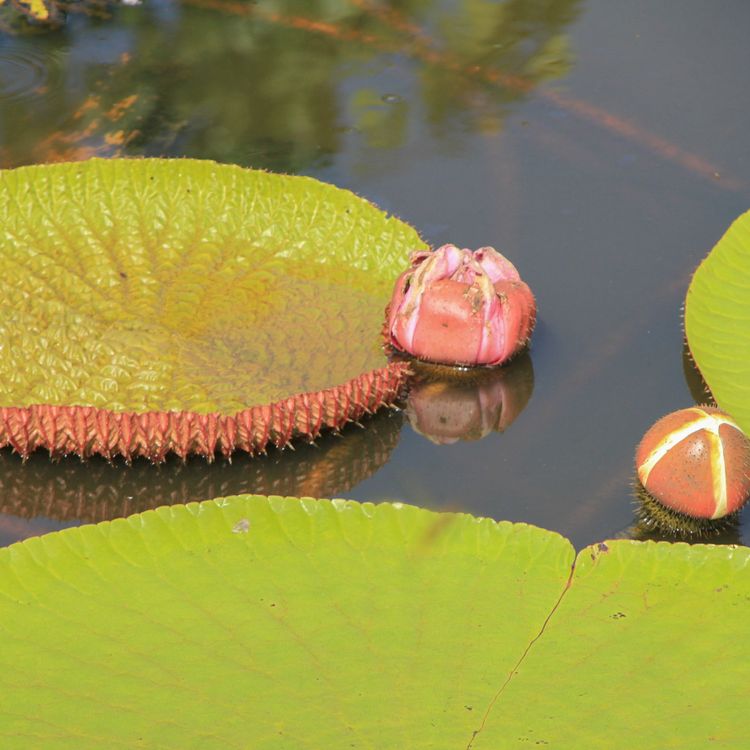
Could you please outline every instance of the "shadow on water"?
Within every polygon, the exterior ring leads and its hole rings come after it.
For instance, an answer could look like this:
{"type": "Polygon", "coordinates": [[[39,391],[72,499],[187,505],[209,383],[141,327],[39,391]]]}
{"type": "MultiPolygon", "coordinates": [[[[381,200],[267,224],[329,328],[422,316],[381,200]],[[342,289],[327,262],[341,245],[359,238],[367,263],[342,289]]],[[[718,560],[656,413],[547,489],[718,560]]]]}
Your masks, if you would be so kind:
{"type": "Polygon", "coordinates": [[[711,392],[696,365],[690,352],[687,342],[683,343],[683,360],[682,362],[685,381],[692,397],[696,405],[716,405],[711,392]]]}
{"type": "Polygon", "coordinates": [[[69,524],[105,521],[162,506],[236,494],[257,494],[328,498],[345,496],[352,488],[378,470],[389,458],[398,441],[403,418],[401,413],[387,410],[363,421],[363,427],[349,425],[339,435],[327,434],[314,444],[299,444],[294,451],[271,449],[267,455],[253,458],[238,454],[231,463],[219,458],[211,464],[198,457],[183,461],[173,456],[160,465],[153,465],[144,459],[135,460],[131,466],[120,460],[109,462],[98,456],[84,462],[74,456],[51,462],[45,452],[37,452],[24,461],[8,449],[0,451],[0,513],[7,517],[0,520],[0,534],[18,534],[22,527],[20,520],[40,517],[69,524]]]}

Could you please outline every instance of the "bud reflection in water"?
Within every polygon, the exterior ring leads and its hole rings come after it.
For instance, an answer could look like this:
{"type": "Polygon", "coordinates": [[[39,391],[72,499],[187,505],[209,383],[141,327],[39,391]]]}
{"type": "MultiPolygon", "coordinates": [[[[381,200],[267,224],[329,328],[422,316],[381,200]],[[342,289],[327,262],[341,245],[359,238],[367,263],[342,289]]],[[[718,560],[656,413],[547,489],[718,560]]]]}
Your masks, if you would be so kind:
{"type": "Polygon", "coordinates": [[[449,368],[424,366],[416,362],[417,378],[409,393],[405,414],[413,429],[436,444],[447,445],[461,440],[472,441],[481,439],[492,431],[503,432],[511,425],[526,406],[533,392],[534,376],[531,356],[526,352],[503,368],[451,372],[449,368]]]}

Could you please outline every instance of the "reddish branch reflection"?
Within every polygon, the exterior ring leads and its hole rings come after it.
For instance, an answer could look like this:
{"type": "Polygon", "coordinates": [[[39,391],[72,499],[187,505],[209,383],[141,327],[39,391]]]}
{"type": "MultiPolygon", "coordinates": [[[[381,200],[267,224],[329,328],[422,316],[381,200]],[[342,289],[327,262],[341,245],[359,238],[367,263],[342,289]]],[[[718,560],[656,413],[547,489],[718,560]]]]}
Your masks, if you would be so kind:
{"type": "MultiPolygon", "coordinates": [[[[3,166],[43,161],[84,159],[94,155],[169,155],[180,133],[213,124],[221,128],[220,137],[200,137],[191,155],[245,163],[235,152],[244,144],[277,142],[293,149],[294,164],[257,164],[280,170],[304,169],[312,159],[336,150],[335,89],[343,74],[341,60],[385,54],[403,55],[421,63],[417,81],[429,119],[434,126],[451,117],[470,118],[480,131],[486,123],[502,121],[510,103],[535,93],[562,109],[726,189],[740,189],[743,184],[714,165],[625,117],[541,84],[564,76],[573,65],[565,29],[580,14],[581,0],[546,0],[538,3],[510,0],[500,3],[460,3],[449,9],[428,1],[378,2],[374,0],[352,0],[332,5],[311,0],[300,14],[298,2],[258,3],[241,0],[182,0],[183,5],[215,13],[201,21],[185,13],[166,37],[160,30],[158,19],[150,18],[148,4],[124,17],[117,4],[106,0],[35,0],[0,0],[0,28],[13,33],[38,32],[47,26],[59,27],[70,14],[93,16],[126,25],[133,33],[130,55],[88,84],[89,98],[82,102],[71,120],[40,116],[37,106],[25,126],[35,133],[47,121],[56,128],[36,140],[32,155],[22,153],[23,131],[12,140],[13,150],[0,143],[3,166]],[[250,97],[237,80],[227,89],[224,62],[241,55],[245,81],[254,82],[250,97]],[[293,32],[328,40],[324,46],[286,38],[293,32]],[[228,34],[220,29],[221,15],[242,19],[228,34]],[[29,18],[31,5],[49,12],[47,20],[29,18]],[[297,71],[305,69],[307,98],[300,89],[297,71]],[[231,105],[217,99],[222,92],[231,105]],[[297,143],[308,134],[309,144],[297,143]],[[116,108],[122,102],[128,114],[116,108]]],[[[365,106],[362,116],[394,129],[398,111],[375,112],[373,106],[365,106]]]]}
{"type": "Polygon", "coordinates": [[[353,67],[380,55],[407,55],[423,64],[399,67],[400,75],[411,76],[431,127],[442,130],[449,120],[467,120],[480,130],[484,122],[502,120],[512,103],[525,97],[542,82],[562,77],[573,65],[564,30],[577,15],[581,0],[545,0],[541,3],[459,3],[428,32],[420,30],[446,13],[435,1],[408,0],[395,7],[356,0],[346,3],[245,2],[241,0],[184,0],[168,29],[149,4],[126,12],[114,5],[112,22],[129,31],[128,53],[106,63],[78,61],[76,71],[66,62],[65,79],[85,81],[63,93],[53,88],[0,116],[7,148],[0,142],[4,166],[99,156],[184,154],[292,172],[308,169],[313,163],[339,151],[343,127],[352,126],[370,142],[388,148],[401,146],[408,130],[402,121],[416,111],[412,103],[387,103],[364,85],[347,97],[340,86],[351,78],[353,67]],[[240,80],[233,76],[239,66],[244,71],[240,80]],[[306,71],[302,87],[298,71],[306,71]]]}

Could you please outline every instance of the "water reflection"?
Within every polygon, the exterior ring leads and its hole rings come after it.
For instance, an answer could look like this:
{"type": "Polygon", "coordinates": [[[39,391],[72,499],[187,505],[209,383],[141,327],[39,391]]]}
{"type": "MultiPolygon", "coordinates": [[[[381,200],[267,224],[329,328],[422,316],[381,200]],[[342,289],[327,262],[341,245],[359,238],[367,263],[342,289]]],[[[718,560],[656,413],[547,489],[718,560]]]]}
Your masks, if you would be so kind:
{"type": "Polygon", "coordinates": [[[436,444],[445,445],[460,441],[473,441],[481,439],[493,431],[504,432],[525,408],[531,397],[534,383],[533,365],[530,355],[526,352],[504,368],[449,375],[445,370],[427,366],[410,389],[406,409],[407,419],[414,430],[436,444]]]}
{"type": "Polygon", "coordinates": [[[364,421],[365,429],[350,424],[339,436],[327,434],[316,445],[301,444],[293,451],[272,450],[264,457],[237,456],[231,464],[222,460],[210,464],[198,457],[183,462],[174,456],[161,465],[153,465],[144,460],[137,460],[130,467],[121,461],[110,463],[98,456],[84,461],[71,457],[54,462],[43,452],[36,452],[25,462],[8,450],[0,450],[0,513],[13,518],[15,539],[30,535],[21,520],[43,517],[60,521],[93,522],[108,520],[164,505],[242,493],[322,497],[340,497],[379,469],[388,459],[398,441],[403,418],[401,413],[386,410],[364,421]]]}
{"type": "Polygon", "coordinates": [[[42,50],[31,48],[28,44],[18,49],[11,47],[3,51],[0,57],[0,105],[15,105],[24,98],[33,98],[44,94],[51,82],[50,78],[56,74],[56,67],[54,59],[49,59],[42,50]]]}
{"type": "MultiPolygon", "coordinates": [[[[564,75],[573,63],[564,30],[578,14],[581,0],[560,0],[457,3],[453,6],[420,0],[384,4],[362,0],[351,2],[230,2],[226,0],[187,0],[181,5],[156,0],[136,9],[102,5],[112,16],[111,24],[89,20],[90,4],[63,4],[83,12],[70,15],[64,30],[45,39],[48,54],[64,48],[69,59],[65,78],[42,89],[24,76],[14,85],[33,100],[1,113],[4,166],[112,155],[190,155],[290,172],[304,171],[324,164],[341,149],[343,139],[356,132],[368,148],[395,149],[406,141],[412,120],[426,117],[437,134],[449,139],[465,128],[496,131],[513,103],[526,97],[540,82],[564,75]],[[406,57],[417,65],[399,65],[390,90],[364,85],[359,75],[375,66],[383,72],[406,57]]],[[[22,55],[30,55],[36,40],[17,38],[22,55]]],[[[0,71],[12,64],[0,49],[0,71]]]]}

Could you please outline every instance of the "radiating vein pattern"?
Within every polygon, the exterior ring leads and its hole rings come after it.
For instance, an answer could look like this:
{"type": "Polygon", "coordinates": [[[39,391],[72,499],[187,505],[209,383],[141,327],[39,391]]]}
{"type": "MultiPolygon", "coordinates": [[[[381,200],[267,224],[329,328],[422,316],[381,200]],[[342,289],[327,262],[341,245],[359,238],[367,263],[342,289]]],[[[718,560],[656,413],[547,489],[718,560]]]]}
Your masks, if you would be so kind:
{"type": "Polygon", "coordinates": [[[332,387],[385,364],[378,338],[390,286],[410,250],[424,245],[413,230],[352,195],[315,181],[193,161],[113,161],[21,168],[0,175],[0,282],[2,289],[0,324],[0,406],[41,404],[94,406],[120,411],[180,411],[229,414],[248,406],[332,387]]]}
{"type": "Polygon", "coordinates": [[[83,163],[29,167],[0,173],[0,442],[26,454],[40,445],[55,453],[146,455],[159,461],[166,454],[262,449],[268,441],[283,446],[297,433],[313,438],[321,427],[337,427],[396,399],[404,372],[387,365],[379,343],[382,320],[391,285],[411,251],[425,247],[414,230],[352,194],[307,178],[284,176],[191,160],[94,160],[83,163]]]}

